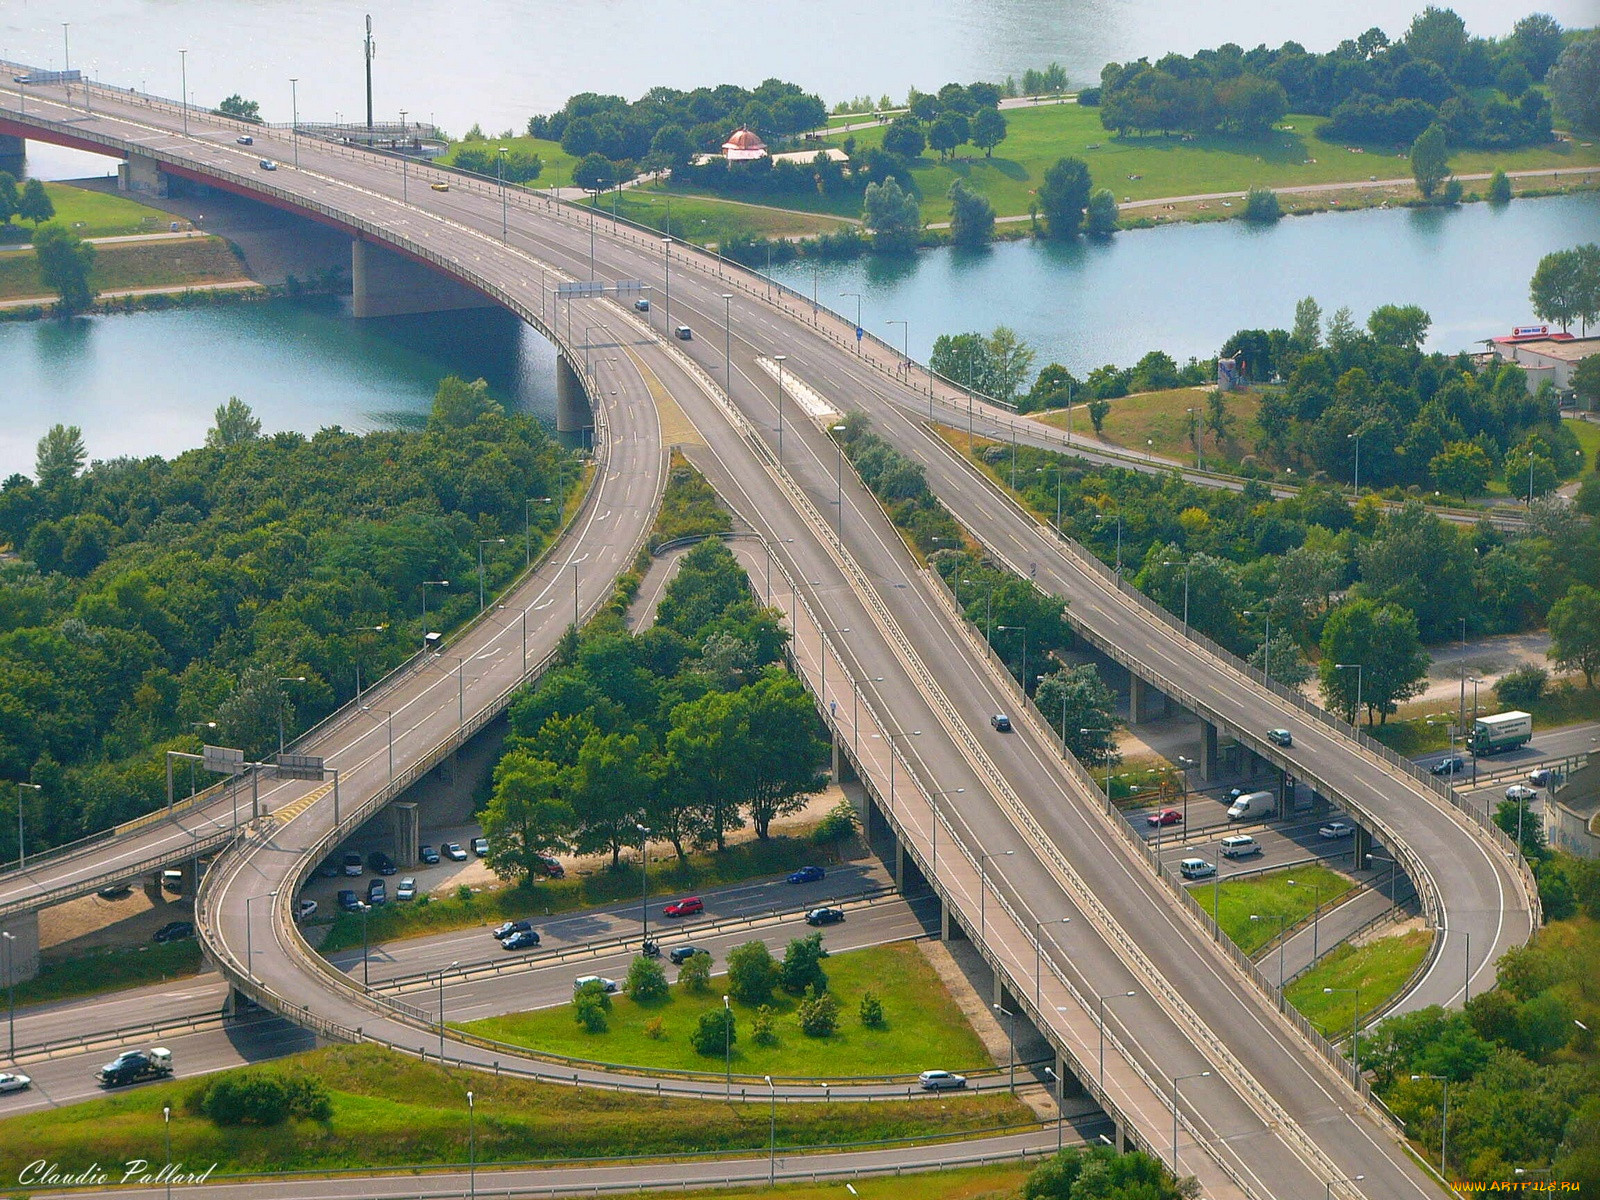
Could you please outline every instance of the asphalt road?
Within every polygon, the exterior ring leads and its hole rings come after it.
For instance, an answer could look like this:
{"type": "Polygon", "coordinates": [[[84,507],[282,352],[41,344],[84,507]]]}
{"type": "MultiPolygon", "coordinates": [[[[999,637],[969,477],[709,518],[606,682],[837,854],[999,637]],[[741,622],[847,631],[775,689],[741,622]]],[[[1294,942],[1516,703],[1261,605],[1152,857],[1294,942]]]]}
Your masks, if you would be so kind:
{"type": "MultiPolygon", "coordinates": [[[[1323,788],[1383,814],[1428,861],[1452,866],[1450,921],[1486,919],[1469,901],[1506,893],[1504,881],[1467,829],[1425,813],[1432,802],[1323,727],[1292,712],[1136,609],[1005,506],[905,416],[911,391],[766,305],[745,282],[678,267],[674,314],[708,331],[723,311],[722,287],[739,288],[736,399],[766,446],[728,426],[678,358],[602,306],[598,372],[615,428],[605,445],[630,445],[624,424],[656,386],[679,398],[710,442],[704,464],[734,508],[767,536],[805,601],[854,634],[834,643],[871,713],[895,713],[878,736],[897,743],[917,779],[965,789],[939,806],[965,856],[939,867],[965,922],[993,891],[985,945],[1015,979],[1028,979],[1034,943],[1050,948],[1050,998],[1074,1004],[1064,971],[1081,977],[1080,996],[1113,980],[1140,993],[1119,1009],[1107,1085],[1152,1140],[1165,1123],[1163,1089],[1174,1073],[1211,1068],[1209,1082],[1191,1082],[1183,1106],[1186,1158],[1216,1194],[1237,1193],[1192,1144],[1198,1140],[1261,1195],[1310,1196],[1323,1191],[1334,1173],[1366,1173],[1368,1195],[1415,1196],[1428,1188],[1392,1137],[1344,1093],[1184,918],[1062,773],[1045,737],[1025,724],[1012,736],[989,731],[985,714],[1007,706],[1007,686],[950,624],[900,542],[853,482],[845,490],[845,557],[828,550],[817,526],[796,513],[792,494],[765,468],[773,447],[772,389],[753,361],[779,347],[806,384],[872,410],[880,429],[923,461],[935,488],[993,547],[1074,601],[1074,615],[1170,672],[1211,716],[1246,734],[1279,723],[1297,731],[1292,766],[1344,786],[1323,788]],[[1061,942],[1026,927],[1057,920],[1069,908],[1075,924],[1061,942]],[[1009,858],[1002,875],[981,868],[994,857],[1009,858]],[[859,590],[860,572],[873,582],[870,597],[859,590]]],[[[298,970],[281,924],[245,902],[290,877],[332,815],[319,802],[258,836],[209,878],[220,948],[237,963],[253,933],[255,974],[283,995],[312,998],[319,1015],[398,1037],[365,1006],[298,970]]],[[[456,189],[440,204],[456,221],[435,221],[389,199],[396,182],[388,165],[315,147],[295,189],[365,219],[426,228],[430,246],[499,279],[513,263],[482,260],[486,239],[464,229],[497,225],[489,197],[456,189]]],[[[513,247],[576,271],[589,239],[569,215],[543,213],[521,196],[513,247]]],[[[791,419],[787,469],[818,511],[833,497],[835,454],[820,433],[791,419]]],[[[424,680],[414,692],[370,699],[405,713],[408,735],[394,744],[398,771],[439,722],[424,680]]],[[[601,233],[601,276],[645,279],[656,261],[647,242],[620,244],[601,233]]],[[[338,747],[355,797],[383,782],[371,734],[338,747]]],[[[1080,1011],[1063,1013],[1059,1036],[1088,1053],[1080,1011]]],[[[1488,919],[1490,951],[1519,937],[1513,920],[1488,919]]],[[[687,348],[713,369],[723,365],[703,336],[687,348]]],[[[903,821],[917,844],[918,804],[908,796],[903,821]]],[[[193,142],[161,133],[161,147],[190,154],[193,142]]],[[[238,157],[219,144],[211,153],[239,171],[238,157]]],[[[605,478],[629,479],[624,463],[605,478]]]]}

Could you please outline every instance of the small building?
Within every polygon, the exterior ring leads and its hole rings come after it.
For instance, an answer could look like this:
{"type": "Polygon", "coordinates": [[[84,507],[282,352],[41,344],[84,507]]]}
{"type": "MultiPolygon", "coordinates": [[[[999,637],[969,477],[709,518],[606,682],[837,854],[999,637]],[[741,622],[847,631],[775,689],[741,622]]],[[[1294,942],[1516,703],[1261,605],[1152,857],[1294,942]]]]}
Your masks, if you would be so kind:
{"type": "Polygon", "coordinates": [[[754,131],[745,126],[741,126],[722,145],[724,159],[731,163],[757,160],[768,156],[768,150],[765,144],[754,131]]]}
{"type": "Polygon", "coordinates": [[[1516,364],[1525,370],[1529,392],[1536,391],[1547,379],[1560,392],[1570,391],[1572,385],[1572,376],[1577,364],[1589,356],[1600,352],[1600,337],[1578,337],[1568,332],[1550,332],[1547,324],[1516,327],[1510,335],[1488,339],[1492,352],[1504,361],[1516,364]]]}

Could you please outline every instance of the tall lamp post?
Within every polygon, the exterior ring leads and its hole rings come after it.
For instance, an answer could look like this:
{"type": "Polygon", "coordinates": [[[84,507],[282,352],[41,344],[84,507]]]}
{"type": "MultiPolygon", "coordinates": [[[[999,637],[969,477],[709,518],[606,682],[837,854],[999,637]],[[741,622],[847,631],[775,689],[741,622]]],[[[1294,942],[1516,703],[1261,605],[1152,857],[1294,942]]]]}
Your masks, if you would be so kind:
{"type": "Polygon", "coordinates": [[[1123,992],[1097,996],[1099,1041],[1098,1054],[1098,1082],[1103,1091],[1104,1085],[1105,1040],[1106,1011],[1105,1006],[1109,1000],[1124,998],[1132,998],[1138,994],[1134,989],[1123,992]]]}
{"type": "Polygon", "coordinates": [[[1365,1179],[1364,1174],[1358,1174],[1352,1177],[1327,1181],[1325,1185],[1325,1200],[1331,1200],[1331,1188],[1336,1184],[1358,1183],[1365,1179]]]}
{"type": "MultiPolygon", "coordinates": [[[[1320,957],[1319,944],[1321,893],[1320,885],[1312,880],[1311,885],[1314,895],[1313,942],[1313,960],[1314,964],[1320,957]]],[[[1286,882],[1292,886],[1298,886],[1298,882],[1290,877],[1286,882]]]]}
{"type": "Polygon", "coordinates": [[[298,154],[298,134],[297,77],[290,77],[292,102],[292,113],[291,126],[294,164],[297,169],[299,165],[298,154]]]}
{"type": "Polygon", "coordinates": [[[643,931],[643,943],[646,947],[649,943],[648,920],[648,871],[647,842],[652,829],[640,823],[636,823],[635,827],[640,837],[641,871],[641,919],[643,931]]]}
{"type": "MultiPolygon", "coordinates": [[[[1265,620],[1265,636],[1263,646],[1263,673],[1270,683],[1271,678],[1270,659],[1270,609],[1260,611],[1259,615],[1263,615],[1265,620]]],[[[1241,616],[1250,617],[1258,614],[1253,610],[1242,610],[1241,616]]]]}
{"type": "Polygon", "coordinates": [[[1335,670],[1347,670],[1352,669],[1357,672],[1357,686],[1355,710],[1358,719],[1362,705],[1363,664],[1357,663],[1336,663],[1335,670]]]}
{"type": "Polygon", "coordinates": [[[1355,497],[1358,501],[1360,496],[1359,479],[1360,451],[1360,432],[1356,431],[1346,435],[1348,440],[1354,440],[1354,491],[1355,497]]]}
{"type": "Polygon", "coordinates": [[[1447,1157],[1448,1115],[1449,1108],[1448,1091],[1449,1077],[1433,1074],[1413,1074],[1409,1077],[1414,1083],[1425,1079],[1441,1082],[1443,1089],[1443,1095],[1441,1117],[1441,1154],[1440,1163],[1441,1173],[1448,1173],[1447,1157]]]}
{"type": "Polygon", "coordinates": [[[1006,1017],[1008,1022],[1008,1041],[1009,1051],[1008,1058],[1009,1080],[1009,1090],[1015,1094],[1015,1015],[1014,1011],[1006,1009],[1000,1003],[995,1003],[990,1007],[998,1014],[1006,1017]]]}
{"type": "Polygon", "coordinates": [[[502,146],[497,148],[497,175],[502,206],[502,241],[508,241],[508,227],[507,204],[504,175],[504,164],[507,151],[506,147],[502,146]]]}
{"type": "Polygon", "coordinates": [[[1324,987],[1323,992],[1327,995],[1346,992],[1352,993],[1354,1003],[1351,1028],[1352,1056],[1353,1063],[1358,1075],[1360,1071],[1359,1038],[1360,1004],[1360,989],[1357,985],[1352,987],[1324,987]]]}
{"type": "MultiPolygon", "coordinates": [[[[252,901],[258,897],[246,896],[247,968],[247,978],[253,979],[253,923],[251,911],[252,901]]],[[[266,898],[270,900],[275,900],[278,894],[277,890],[267,893],[266,898]]]]}
{"type": "Polygon", "coordinates": [[[1285,914],[1251,914],[1250,918],[1252,922],[1269,919],[1276,920],[1278,924],[1279,950],[1278,954],[1279,970],[1279,982],[1278,987],[1280,998],[1283,990],[1285,978],[1284,957],[1284,932],[1286,928],[1287,918],[1285,914]]]}
{"type": "Polygon", "coordinates": [[[1035,949],[1036,953],[1035,970],[1035,1001],[1036,1009],[1040,1008],[1042,965],[1042,931],[1044,926],[1048,924],[1064,925],[1071,922],[1070,916],[1035,922],[1035,949]]]}
{"type": "Polygon", "coordinates": [[[724,1006],[725,1048],[725,1098],[731,1100],[731,1043],[732,1021],[730,997],[726,994],[722,997],[724,1006]]]}
{"type": "Polygon", "coordinates": [[[440,1063],[443,1064],[444,1058],[445,1023],[445,1002],[443,985],[446,974],[459,966],[459,962],[454,961],[439,971],[437,979],[437,987],[439,1014],[438,1021],[439,1051],[440,1063]]]}
{"type": "Polygon", "coordinates": [[[16,1057],[15,1046],[15,976],[13,960],[15,936],[10,931],[0,931],[0,937],[3,941],[5,952],[6,979],[8,988],[8,1022],[9,1058],[14,1062],[16,1057]]]}
{"type": "Polygon", "coordinates": [[[1183,566],[1185,574],[1183,613],[1183,627],[1185,635],[1189,633],[1189,602],[1191,561],[1185,561],[1181,563],[1169,560],[1163,560],[1162,566],[1183,566]]]}
{"type": "Polygon", "coordinates": [[[426,614],[426,606],[427,588],[435,586],[448,587],[450,581],[446,579],[427,581],[421,581],[422,603],[422,633],[424,650],[428,645],[428,632],[426,614]]]}
{"type": "Polygon", "coordinates": [[[466,1095],[469,1111],[469,1195],[475,1200],[476,1193],[475,1184],[476,1157],[475,1146],[475,1104],[473,1091],[467,1090],[466,1095]]]}
{"type": "MultiPolygon", "coordinates": [[[[285,736],[284,713],[285,703],[287,698],[286,693],[280,692],[278,709],[279,739],[279,755],[283,754],[285,747],[285,736]]],[[[307,682],[307,677],[303,676],[296,677],[277,677],[276,682],[281,683],[290,682],[303,683],[307,682]]]]}
{"type": "Polygon", "coordinates": [[[186,62],[187,48],[180,48],[181,96],[182,126],[183,132],[187,137],[188,131],[188,96],[186,78],[186,62]]]}
{"type": "Polygon", "coordinates": [[[1027,657],[1027,628],[1023,626],[1010,626],[1001,624],[995,627],[997,631],[1016,632],[1021,632],[1022,651],[1021,666],[1018,676],[1019,685],[1023,690],[1024,697],[1026,697],[1026,689],[1025,685],[1027,657]]]}
{"type": "Polygon", "coordinates": [[[1179,1121],[1179,1084],[1185,1080],[1210,1076],[1211,1072],[1207,1070],[1200,1072],[1175,1076],[1173,1082],[1173,1114],[1172,1169],[1175,1176],[1179,1173],[1178,1141],[1179,1121]]]}
{"type": "Polygon", "coordinates": [[[842,435],[848,427],[843,424],[836,424],[831,427],[830,432],[835,435],[834,439],[836,446],[836,536],[842,544],[842,520],[843,516],[842,493],[842,435]]]}
{"type": "Polygon", "coordinates": [[[780,468],[783,460],[783,435],[784,431],[783,414],[783,365],[786,360],[787,356],[783,354],[776,354],[772,357],[777,364],[777,392],[776,397],[777,419],[777,454],[780,468]]]}
{"type": "Polygon", "coordinates": [[[964,794],[965,787],[936,791],[929,794],[931,813],[931,869],[936,871],[937,865],[937,841],[938,815],[937,801],[940,797],[953,794],[964,794]]]}
{"type": "Polygon", "coordinates": [[[855,298],[857,302],[857,311],[855,325],[856,335],[856,347],[858,356],[861,352],[862,337],[860,336],[862,312],[862,294],[851,292],[849,293],[840,293],[840,298],[855,298]]]}
{"type": "Polygon", "coordinates": [[[361,706],[361,711],[384,716],[386,724],[387,738],[388,770],[388,780],[392,784],[394,771],[392,725],[393,710],[381,710],[368,706],[361,706]]]}
{"type": "Polygon", "coordinates": [[[772,1077],[768,1075],[763,1077],[768,1086],[771,1100],[769,1123],[769,1188],[775,1184],[775,1132],[776,1092],[772,1077]]]}
{"type": "MultiPolygon", "coordinates": [[[[23,797],[23,789],[30,789],[38,792],[43,790],[43,785],[17,781],[17,807],[19,870],[25,868],[26,864],[24,834],[24,817],[25,811],[23,797]]],[[[171,806],[169,801],[169,810],[171,806]]]]}
{"type": "Polygon", "coordinates": [[[985,907],[987,884],[986,864],[989,859],[1014,855],[1014,850],[984,853],[979,854],[980,876],[980,945],[983,949],[987,950],[986,935],[986,912],[985,907]]]}
{"type": "Polygon", "coordinates": [[[670,309],[670,249],[672,242],[671,237],[662,237],[661,242],[663,247],[665,279],[663,309],[664,322],[669,333],[671,332],[670,309]]]}
{"type": "Polygon", "coordinates": [[[725,393],[731,394],[731,305],[732,293],[721,293],[725,303],[725,345],[724,349],[725,373],[725,393]]]}

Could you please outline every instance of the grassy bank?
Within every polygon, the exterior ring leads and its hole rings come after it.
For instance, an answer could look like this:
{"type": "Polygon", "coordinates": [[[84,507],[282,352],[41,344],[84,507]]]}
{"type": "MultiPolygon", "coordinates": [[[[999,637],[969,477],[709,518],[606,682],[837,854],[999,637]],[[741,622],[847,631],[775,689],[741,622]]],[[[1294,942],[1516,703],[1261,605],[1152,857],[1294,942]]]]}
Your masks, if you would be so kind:
{"type": "MultiPolygon", "coordinates": [[[[1227,396],[1227,411],[1232,421],[1228,436],[1219,447],[1214,436],[1204,427],[1207,398],[1211,388],[1195,387],[1144,393],[1113,399],[1099,436],[1103,441],[1138,454],[1150,453],[1192,465],[1196,451],[1192,439],[1193,409],[1199,416],[1202,435],[1203,464],[1208,468],[1235,471],[1246,456],[1252,454],[1260,432],[1256,424],[1260,403],[1255,392],[1235,392],[1227,396]]],[[[1094,433],[1085,404],[1076,404],[1071,415],[1073,434],[1085,437],[1094,433]]],[[[1036,415],[1038,420],[1063,430],[1068,426],[1066,410],[1054,410],[1036,415]]]]}
{"type": "Polygon", "coordinates": [[[1430,930],[1421,929],[1376,939],[1362,946],[1341,945],[1325,957],[1317,966],[1285,989],[1288,1000],[1326,1036],[1336,1038],[1349,1033],[1359,997],[1362,1024],[1403,987],[1425,956],[1434,936],[1430,930]]]}
{"type": "MultiPolygon", "coordinates": [[[[845,953],[823,960],[832,993],[840,1002],[839,1029],[830,1038],[805,1037],[794,1018],[796,999],[778,991],[772,1002],[777,1041],[769,1046],[756,1045],[751,1035],[755,1008],[735,1002],[736,1038],[728,1063],[736,1073],[793,1077],[914,1073],[933,1066],[959,1070],[990,1065],[989,1055],[916,945],[898,944],[845,953]],[[884,1007],[885,1025],[877,1030],[862,1026],[858,1013],[861,996],[869,989],[878,995],[884,1007]]],[[[674,984],[667,1002],[646,1006],[615,996],[607,1033],[589,1034],[576,1023],[569,1006],[485,1019],[461,1026],[480,1035],[559,1054],[633,1066],[719,1072],[725,1067],[722,1052],[710,1058],[696,1053],[689,1040],[702,1014],[722,1006],[723,981],[718,979],[706,995],[685,994],[674,984]],[[662,1025],[657,1037],[648,1026],[658,1018],[662,1025]]]]}
{"type": "MultiPolygon", "coordinates": [[[[902,1177],[865,1177],[852,1179],[853,1197],[863,1200],[1012,1200],[1020,1195],[1022,1185],[1032,1168],[1015,1165],[1000,1165],[918,1174],[902,1177]]],[[[840,1181],[822,1184],[804,1184],[755,1189],[737,1188],[706,1191],[652,1193],[664,1200],[834,1200],[852,1193],[844,1190],[840,1181]]]]}
{"type": "Polygon", "coordinates": [[[194,975],[202,968],[200,944],[195,939],[163,944],[147,944],[43,964],[36,978],[18,983],[15,990],[17,1005],[28,1005],[128,989],[194,975]]]}
{"type": "MultiPolygon", "coordinates": [[[[1280,927],[1279,916],[1284,918],[1283,925],[1289,928],[1314,915],[1319,897],[1324,906],[1354,886],[1349,878],[1321,865],[1306,864],[1299,867],[1219,883],[1215,886],[1221,927],[1236,944],[1249,954],[1264,945],[1276,935],[1280,927]],[[1251,921],[1252,915],[1261,916],[1261,920],[1251,921]]],[[[1213,883],[1197,883],[1188,890],[1207,913],[1212,913],[1213,883]]]]}
{"type": "MultiPolygon", "coordinates": [[[[636,863],[624,862],[618,870],[601,869],[590,875],[556,880],[543,879],[529,887],[509,886],[461,898],[435,899],[425,904],[389,904],[368,913],[368,938],[373,943],[500,922],[510,918],[551,914],[639,898],[642,887],[636,863]]],[[[786,873],[808,863],[839,862],[838,847],[819,848],[802,837],[775,836],[768,840],[733,845],[720,854],[694,854],[685,862],[652,859],[649,871],[650,894],[659,895],[708,890],[737,882],[786,873]]],[[[340,913],[319,949],[325,953],[363,944],[361,917],[340,913]]]]}
{"type": "Polygon", "coordinates": [[[723,244],[737,239],[754,238],[781,239],[834,233],[854,223],[846,218],[857,214],[835,215],[819,214],[688,193],[684,190],[649,186],[608,193],[600,198],[599,212],[609,215],[614,211],[623,218],[665,232],[669,227],[673,236],[698,244],[723,244]]]}
{"type": "MultiPolygon", "coordinates": [[[[136,1158],[155,1159],[163,1149],[163,1105],[171,1105],[171,1158],[193,1164],[217,1164],[216,1174],[288,1170],[379,1169],[416,1164],[466,1163],[470,1121],[464,1093],[474,1090],[476,1150],[478,1163],[537,1161],[571,1157],[754,1151],[768,1146],[768,1106],[653,1098],[637,1094],[561,1087],[426,1065],[374,1046],[338,1046],[285,1058],[274,1069],[305,1072],[322,1081],[332,1095],[333,1113],[327,1122],[292,1120],[276,1126],[219,1126],[199,1113],[198,1101],[215,1076],[175,1082],[0,1121],[0,1174],[13,1179],[24,1164],[43,1158],[69,1171],[136,1158]]],[[[1032,1125],[1032,1113],[1008,1096],[947,1096],[936,1102],[778,1105],[776,1137],[781,1148],[922,1136],[952,1136],[1002,1125],[1032,1125]]]]}
{"type": "MultiPolygon", "coordinates": [[[[57,183],[45,183],[45,189],[55,209],[55,219],[82,237],[108,237],[167,231],[174,218],[171,214],[139,203],[124,196],[57,183]]],[[[15,219],[7,226],[0,227],[0,243],[31,241],[33,225],[15,219]]],[[[178,217],[180,227],[188,223],[178,217]]]]}
{"type": "MultiPolygon", "coordinates": [[[[92,287],[102,292],[136,288],[178,287],[243,280],[247,277],[239,260],[223,238],[209,237],[130,243],[97,244],[91,276],[92,287]]],[[[0,300],[53,296],[53,292],[39,280],[36,258],[32,251],[0,252],[0,300]]]]}

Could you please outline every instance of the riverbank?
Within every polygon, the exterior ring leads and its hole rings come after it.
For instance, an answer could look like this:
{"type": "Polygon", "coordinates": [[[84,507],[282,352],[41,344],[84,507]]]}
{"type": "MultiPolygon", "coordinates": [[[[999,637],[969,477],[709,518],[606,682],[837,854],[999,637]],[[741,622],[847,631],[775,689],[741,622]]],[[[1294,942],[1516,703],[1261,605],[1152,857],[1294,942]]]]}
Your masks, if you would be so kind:
{"type": "MultiPolygon", "coordinates": [[[[222,287],[256,286],[248,276],[240,256],[220,237],[201,235],[189,237],[154,236],[147,238],[94,242],[95,254],[90,276],[91,286],[104,297],[222,287]]],[[[56,293],[39,278],[36,253],[30,248],[0,251],[0,304],[9,307],[52,303],[56,293]]]]}

